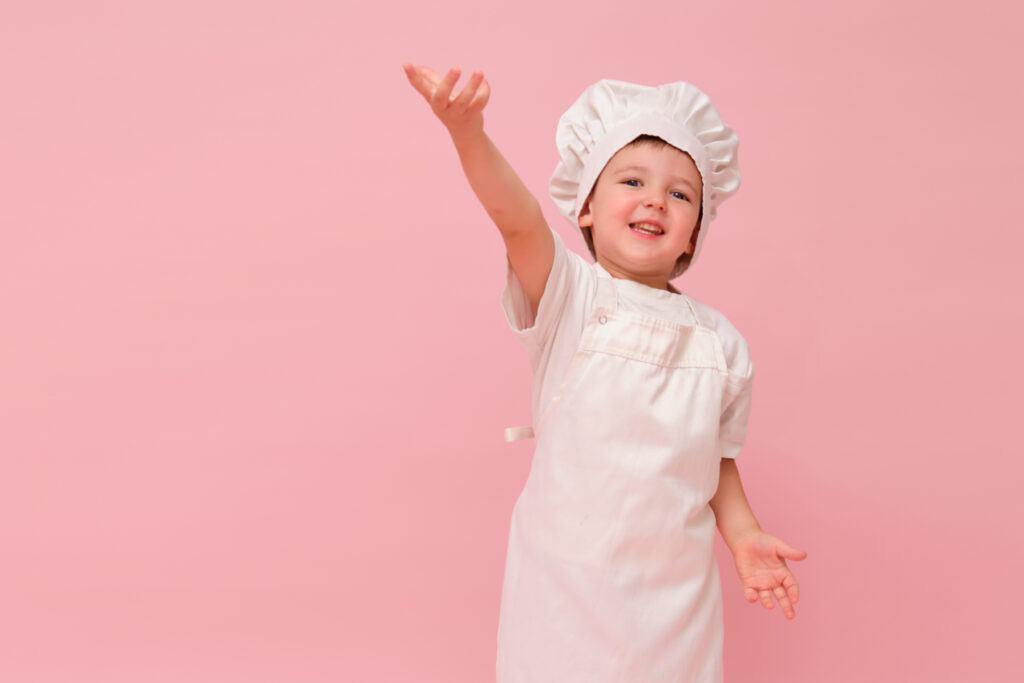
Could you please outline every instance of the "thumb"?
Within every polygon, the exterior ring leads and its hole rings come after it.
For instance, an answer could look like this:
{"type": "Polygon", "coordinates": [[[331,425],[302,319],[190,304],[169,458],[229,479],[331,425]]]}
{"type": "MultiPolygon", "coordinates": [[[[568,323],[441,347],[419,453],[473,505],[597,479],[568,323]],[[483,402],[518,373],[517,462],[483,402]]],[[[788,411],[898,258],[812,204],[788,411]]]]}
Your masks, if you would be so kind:
{"type": "Polygon", "coordinates": [[[799,561],[805,559],[807,555],[806,551],[799,550],[792,547],[780,540],[777,540],[776,551],[779,556],[789,560],[799,561]]]}

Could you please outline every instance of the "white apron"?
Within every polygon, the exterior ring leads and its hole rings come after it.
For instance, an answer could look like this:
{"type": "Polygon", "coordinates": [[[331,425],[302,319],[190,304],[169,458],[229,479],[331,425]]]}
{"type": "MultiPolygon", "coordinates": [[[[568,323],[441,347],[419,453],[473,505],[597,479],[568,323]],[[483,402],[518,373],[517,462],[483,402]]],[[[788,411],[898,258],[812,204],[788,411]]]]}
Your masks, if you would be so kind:
{"type": "MultiPolygon", "coordinates": [[[[594,303],[566,378],[533,429],[538,440],[528,479],[513,509],[499,617],[497,683],[713,683],[722,681],[723,626],[720,583],[714,551],[715,517],[708,503],[717,490],[721,454],[717,436],[728,367],[717,334],[700,322],[688,297],[679,294],[697,321],[693,327],[618,308],[615,280],[600,272],[594,303]]],[[[529,435],[530,429],[511,432],[513,438],[529,435]]]]}

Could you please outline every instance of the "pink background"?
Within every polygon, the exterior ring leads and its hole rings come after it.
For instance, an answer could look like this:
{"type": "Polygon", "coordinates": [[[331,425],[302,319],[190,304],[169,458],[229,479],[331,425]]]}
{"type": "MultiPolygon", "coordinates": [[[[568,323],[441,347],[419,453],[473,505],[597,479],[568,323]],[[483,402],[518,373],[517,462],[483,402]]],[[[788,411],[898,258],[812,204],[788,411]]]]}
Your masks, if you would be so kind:
{"type": "Polygon", "coordinates": [[[493,681],[497,614],[510,512],[528,471],[532,442],[503,443],[503,427],[530,423],[529,368],[499,309],[505,257],[500,238],[467,186],[446,133],[402,74],[401,61],[483,69],[494,87],[486,125],[572,249],[585,247],[547,198],[556,119],[586,85],[604,76],[650,84],[688,79],[706,91],[741,139],[742,190],[722,206],[695,267],[675,284],[724,312],[748,339],[758,372],[748,442],[738,462],[761,526],[810,554],[796,569],[803,593],[794,622],[744,601],[727,550],[719,545],[726,605],[726,664],[728,681],[1020,681],[1021,443],[1021,186],[1020,11],[1012,1],[726,2],[368,2],[197,0],[155,3],[6,0],[0,7],[0,680],[40,682],[493,681]]]}

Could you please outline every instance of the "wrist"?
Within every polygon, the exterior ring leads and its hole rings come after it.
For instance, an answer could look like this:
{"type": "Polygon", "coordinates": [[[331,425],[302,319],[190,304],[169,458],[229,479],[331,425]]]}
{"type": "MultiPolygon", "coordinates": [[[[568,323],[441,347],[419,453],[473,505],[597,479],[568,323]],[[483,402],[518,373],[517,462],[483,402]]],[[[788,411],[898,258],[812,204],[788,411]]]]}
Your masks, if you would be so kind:
{"type": "Polygon", "coordinates": [[[731,552],[735,554],[737,546],[741,544],[750,537],[763,533],[763,531],[755,520],[750,523],[730,529],[727,531],[721,530],[723,539],[731,552]]]}
{"type": "Polygon", "coordinates": [[[449,127],[448,130],[450,137],[457,148],[461,148],[475,145],[480,143],[486,137],[484,133],[482,122],[478,125],[471,125],[465,124],[449,127]]]}

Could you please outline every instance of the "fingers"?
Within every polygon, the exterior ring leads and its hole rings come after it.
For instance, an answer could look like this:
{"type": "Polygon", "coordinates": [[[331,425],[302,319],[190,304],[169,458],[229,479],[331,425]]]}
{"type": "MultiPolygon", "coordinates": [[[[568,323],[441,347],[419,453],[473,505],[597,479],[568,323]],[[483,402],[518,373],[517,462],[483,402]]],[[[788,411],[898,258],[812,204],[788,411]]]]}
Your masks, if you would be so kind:
{"type": "Polygon", "coordinates": [[[795,612],[785,589],[781,586],[776,586],[773,591],[774,596],[779,605],[782,609],[787,619],[793,619],[795,616],[795,612]]]}
{"type": "Polygon", "coordinates": [[[453,95],[461,73],[458,67],[451,68],[443,78],[426,66],[415,66],[407,62],[402,65],[409,81],[428,102],[433,112],[449,130],[466,130],[482,126],[482,117],[481,113],[489,98],[490,88],[481,71],[474,71],[461,91],[453,95]]]}
{"type": "Polygon", "coordinates": [[[746,592],[746,597],[749,602],[753,602],[759,599],[763,607],[770,610],[774,608],[776,601],[784,613],[787,619],[791,619],[795,618],[795,611],[789,594],[783,586],[779,585],[769,589],[763,589],[755,591],[749,588],[746,592]]]}
{"type": "Polygon", "coordinates": [[[441,80],[439,76],[431,68],[421,65],[416,66],[406,62],[403,67],[409,81],[429,102],[433,96],[441,80]]]}
{"type": "Polygon", "coordinates": [[[415,67],[408,63],[403,63],[403,68],[409,81],[416,90],[430,103],[436,86],[429,78],[426,67],[415,67]]]}
{"type": "Polygon", "coordinates": [[[451,101],[451,93],[461,74],[461,70],[453,66],[447,73],[437,86],[431,99],[431,104],[437,114],[447,109],[451,101]]]}
{"type": "Polygon", "coordinates": [[[489,99],[490,91],[490,87],[488,82],[485,79],[480,86],[470,106],[472,109],[483,109],[489,99]]]}
{"type": "Polygon", "coordinates": [[[466,85],[456,98],[452,102],[452,108],[463,113],[474,114],[483,110],[489,98],[490,88],[481,71],[474,71],[466,85]]]}
{"type": "Polygon", "coordinates": [[[795,605],[799,600],[799,587],[797,582],[791,574],[783,580],[783,585],[785,588],[790,601],[795,605]]]}
{"type": "Polygon", "coordinates": [[[485,80],[482,71],[474,71],[464,88],[453,98],[452,93],[462,71],[457,66],[450,69],[442,80],[431,68],[421,65],[415,66],[405,61],[402,66],[410,83],[434,105],[441,110],[453,105],[463,108],[482,108],[489,98],[490,90],[489,84],[485,80]]]}
{"type": "Polygon", "coordinates": [[[417,67],[418,73],[433,86],[436,87],[441,80],[437,73],[428,67],[423,65],[417,67]]]}
{"type": "Polygon", "coordinates": [[[774,609],[775,603],[779,605],[787,619],[795,619],[794,605],[799,601],[799,590],[796,582],[792,575],[788,575],[777,582],[769,582],[775,585],[745,586],[744,591],[745,599],[751,603],[760,601],[763,608],[769,610],[774,609]]]}
{"type": "Polygon", "coordinates": [[[451,104],[463,109],[468,108],[477,93],[479,87],[483,80],[483,75],[481,71],[474,71],[471,75],[469,80],[460,93],[452,100],[451,104]]]}

